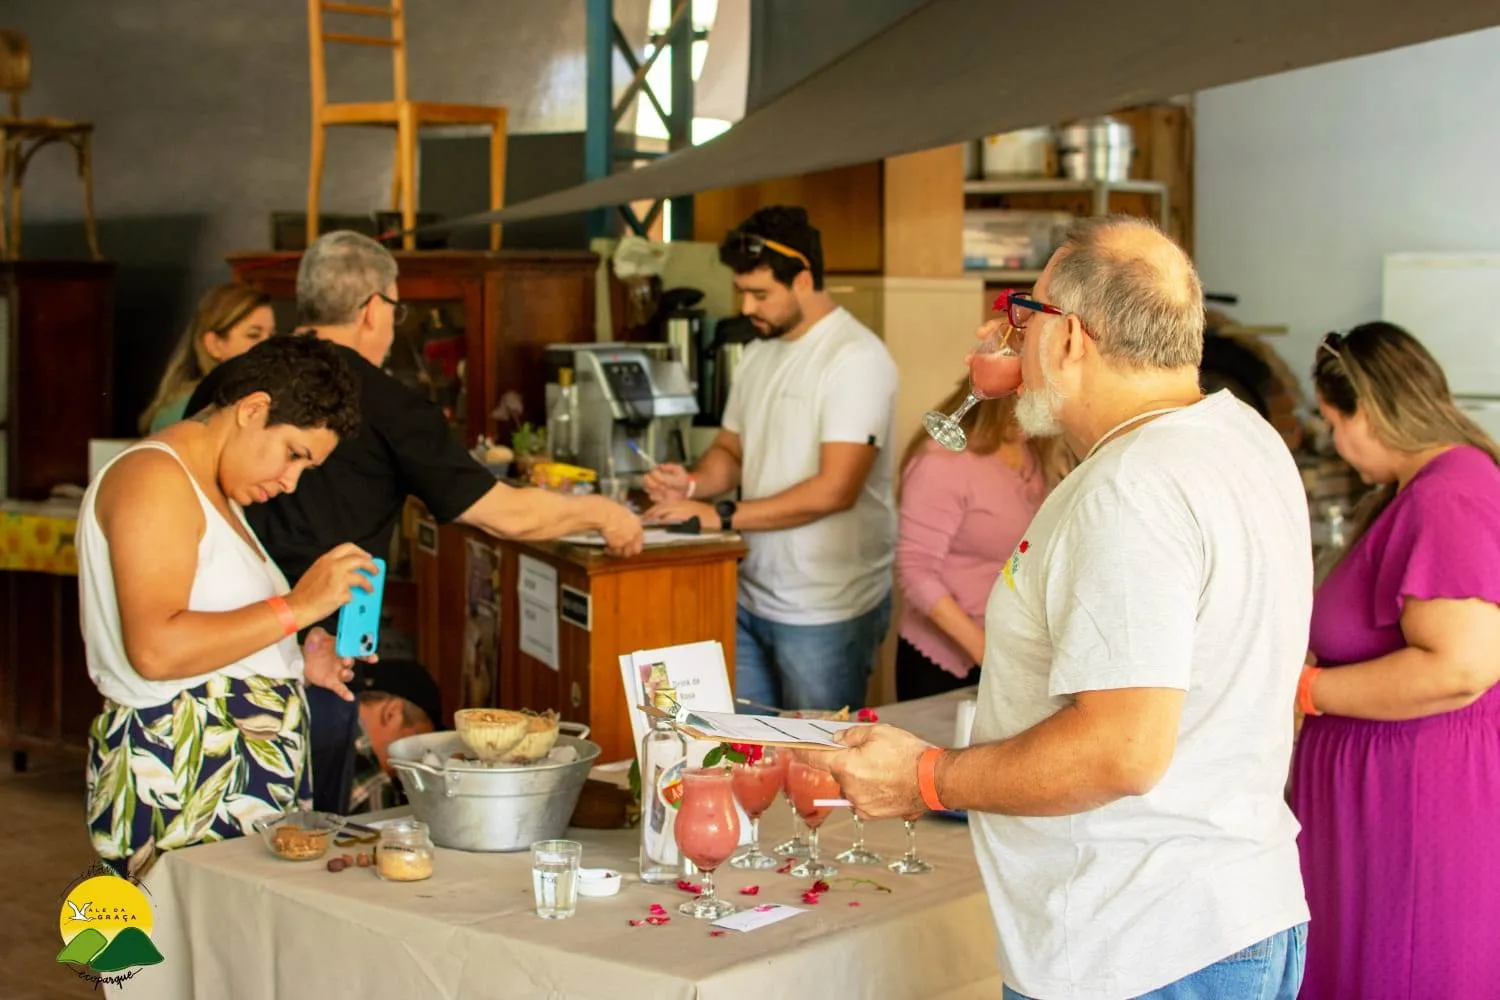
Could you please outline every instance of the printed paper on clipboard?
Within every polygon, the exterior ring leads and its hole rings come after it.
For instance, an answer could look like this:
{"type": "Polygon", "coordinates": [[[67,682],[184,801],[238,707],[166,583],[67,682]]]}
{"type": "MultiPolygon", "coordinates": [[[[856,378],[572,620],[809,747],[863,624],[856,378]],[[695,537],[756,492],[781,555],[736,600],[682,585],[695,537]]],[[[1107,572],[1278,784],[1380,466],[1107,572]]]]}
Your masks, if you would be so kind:
{"type": "Polygon", "coordinates": [[[839,721],[746,715],[731,713],[681,710],[676,717],[650,706],[641,705],[641,709],[653,717],[670,719],[678,730],[693,738],[715,743],[722,742],[771,746],[821,748],[841,748],[833,737],[841,730],[868,724],[856,721],[839,721]]]}

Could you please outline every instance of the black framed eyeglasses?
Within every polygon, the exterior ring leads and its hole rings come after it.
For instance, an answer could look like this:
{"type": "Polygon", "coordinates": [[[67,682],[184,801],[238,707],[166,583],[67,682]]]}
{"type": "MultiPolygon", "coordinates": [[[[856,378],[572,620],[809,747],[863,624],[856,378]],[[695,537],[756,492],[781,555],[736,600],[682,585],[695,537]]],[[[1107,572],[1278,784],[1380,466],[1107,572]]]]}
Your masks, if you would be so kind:
{"type": "Polygon", "coordinates": [[[739,248],[750,256],[758,258],[768,249],[781,255],[798,261],[811,272],[811,261],[802,253],[784,244],[753,233],[739,232],[737,238],[739,248]]]}
{"type": "Polygon", "coordinates": [[[361,303],[361,310],[372,301],[377,298],[381,299],[393,308],[393,326],[400,326],[408,315],[408,306],[404,303],[377,291],[361,303]]]}

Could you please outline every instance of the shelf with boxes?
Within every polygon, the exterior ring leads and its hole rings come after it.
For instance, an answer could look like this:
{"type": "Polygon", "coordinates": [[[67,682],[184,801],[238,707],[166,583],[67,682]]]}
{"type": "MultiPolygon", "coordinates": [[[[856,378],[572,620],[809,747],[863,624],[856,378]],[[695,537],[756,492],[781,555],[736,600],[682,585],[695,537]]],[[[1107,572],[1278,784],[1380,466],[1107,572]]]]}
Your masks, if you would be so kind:
{"type": "Polygon", "coordinates": [[[1191,252],[1191,200],[1192,152],[1189,108],[1168,104],[1120,110],[1106,117],[1059,127],[1032,128],[990,137],[966,145],[965,179],[962,190],[965,273],[982,279],[988,287],[1025,287],[1033,283],[1067,225],[1080,216],[1118,213],[1150,217],[1191,252]]]}

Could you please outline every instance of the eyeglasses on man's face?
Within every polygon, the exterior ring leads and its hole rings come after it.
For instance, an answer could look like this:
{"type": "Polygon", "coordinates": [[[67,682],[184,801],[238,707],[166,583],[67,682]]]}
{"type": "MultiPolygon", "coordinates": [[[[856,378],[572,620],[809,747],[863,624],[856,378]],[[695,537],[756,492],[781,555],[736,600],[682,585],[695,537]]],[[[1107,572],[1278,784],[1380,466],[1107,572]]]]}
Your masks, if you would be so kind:
{"type": "Polygon", "coordinates": [[[390,297],[379,291],[370,295],[361,305],[361,309],[377,298],[385,302],[391,306],[393,311],[393,326],[401,326],[408,314],[408,306],[404,303],[390,297]]]}

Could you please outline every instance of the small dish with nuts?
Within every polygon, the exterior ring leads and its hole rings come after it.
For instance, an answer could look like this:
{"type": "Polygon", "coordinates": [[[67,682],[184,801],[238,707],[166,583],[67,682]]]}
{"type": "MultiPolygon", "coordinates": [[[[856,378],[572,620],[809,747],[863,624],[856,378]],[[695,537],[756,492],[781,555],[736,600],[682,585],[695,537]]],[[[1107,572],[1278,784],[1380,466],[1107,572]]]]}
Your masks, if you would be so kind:
{"type": "Polygon", "coordinates": [[[268,849],[277,856],[289,861],[308,861],[320,859],[327,853],[335,833],[344,825],[340,818],[327,813],[299,810],[256,821],[253,827],[261,836],[268,849]]]}

